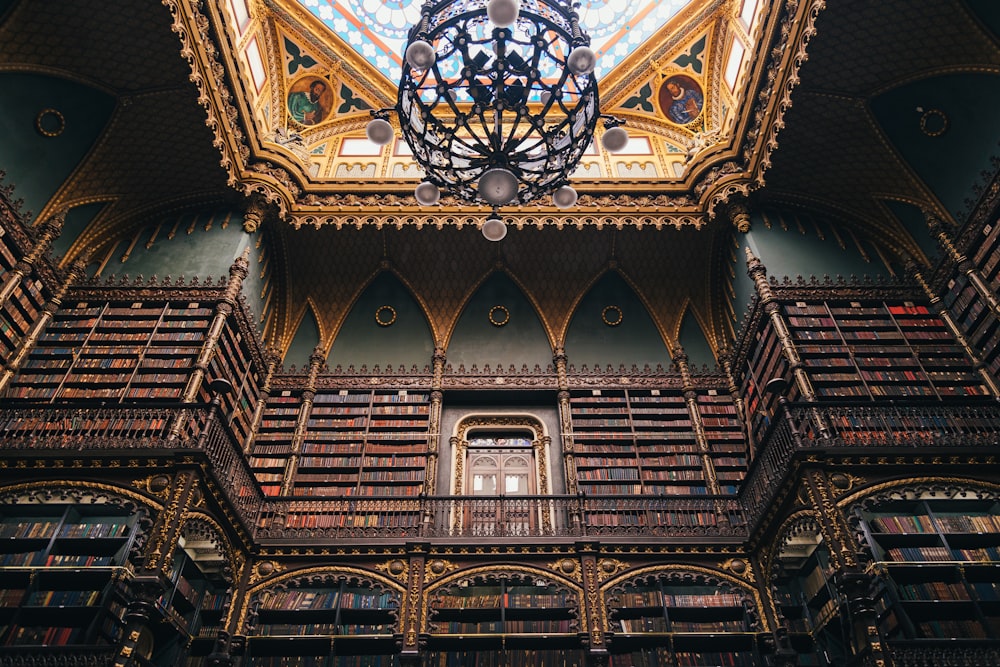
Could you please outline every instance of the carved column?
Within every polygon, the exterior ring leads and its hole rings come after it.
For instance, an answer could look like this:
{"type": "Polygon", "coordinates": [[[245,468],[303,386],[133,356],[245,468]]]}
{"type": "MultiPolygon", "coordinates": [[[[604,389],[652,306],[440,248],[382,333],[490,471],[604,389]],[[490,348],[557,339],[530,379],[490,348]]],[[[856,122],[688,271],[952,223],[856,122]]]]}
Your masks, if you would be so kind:
{"type": "Polygon", "coordinates": [[[738,232],[743,233],[748,233],[751,229],[751,220],[749,210],[745,198],[741,197],[735,197],[728,204],[725,211],[727,216],[738,232]]]}
{"type": "Polygon", "coordinates": [[[441,433],[441,413],[443,398],[442,386],[446,356],[443,348],[435,347],[432,359],[432,367],[433,373],[431,387],[431,399],[428,423],[428,451],[423,490],[426,495],[435,495],[437,491],[437,474],[441,433]]]}
{"type": "Polygon", "coordinates": [[[240,593],[246,590],[249,581],[251,569],[249,561],[241,555],[238,561],[238,571],[233,572],[233,583],[230,590],[229,603],[220,627],[216,634],[215,643],[211,652],[204,660],[209,667],[228,667],[234,664],[233,649],[241,642],[238,640],[234,641],[234,637],[239,631],[239,605],[235,601],[240,598],[240,593]]]}
{"type": "Polygon", "coordinates": [[[608,651],[606,642],[605,631],[607,625],[606,610],[600,595],[600,583],[599,568],[597,560],[598,552],[598,545],[594,543],[576,543],[576,549],[581,561],[584,598],[583,616],[585,620],[581,629],[585,629],[588,634],[591,655],[598,658],[606,656],[608,651]]]}
{"type": "MultiPolygon", "coordinates": [[[[208,371],[209,364],[218,347],[218,342],[227,319],[233,310],[244,281],[248,274],[250,248],[248,246],[241,255],[229,268],[230,277],[225,292],[217,305],[205,339],[181,397],[181,403],[192,403],[196,400],[203,381],[208,371]]],[[[168,437],[175,440],[188,420],[188,410],[180,410],[172,425],[168,437]]]]}
{"type": "Polygon", "coordinates": [[[746,420],[745,403],[738,387],[735,381],[735,377],[732,371],[732,353],[728,348],[723,348],[719,350],[720,363],[728,383],[727,389],[733,399],[737,417],[746,443],[748,447],[748,460],[752,460],[755,456],[755,444],[752,440],[750,435],[751,431],[748,427],[746,420]]]}
{"type": "Polygon", "coordinates": [[[423,597],[427,550],[427,545],[415,543],[407,544],[407,550],[409,554],[407,584],[405,597],[402,603],[401,616],[402,645],[401,656],[401,664],[419,665],[420,635],[420,621],[423,617],[423,597]]]}
{"type": "MultiPolygon", "coordinates": [[[[706,485],[709,493],[715,495],[721,493],[706,437],[697,402],[697,394],[694,387],[689,365],[689,359],[681,346],[676,344],[672,359],[681,374],[683,394],[690,418],[700,456],[701,456],[706,485]]],[[[727,515],[720,513],[720,518],[727,515]]]]}
{"type": "Polygon", "coordinates": [[[142,635],[151,635],[151,628],[158,615],[156,601],[165,591],[159,578],[154,576],[141,576],[133,579],[130,588],[132,599],[128,604],[124,616],[125,628],[117,646],[112,667],[130,667],[137,664],[135,651],[142,635]]]}
{"type": "Polygon", "coordinates": [[[0,392],[4,391],[18,371],[21,365],[29,354],[61,305],[64,297],[70,286],[74,283],[84,274],[86,258],[78,258],[70,267],[63,282],[52,297],[43,307],[40,316],[24,336],[15,352],[3,365],[3,371],[0,377],[0,392]]]}
{"type": "Polygon", "coordinates": [[[0,289],[0,306],[4,305],[23,278],[31,273],[34,266],[48,250],[53,240],[60,235],[65,218],[65,212],[60,212],[38,226],[33,246],[29,253],[18,260],[12,269],[8,272],[0,289]]]}
{"type": "Polygon", "coordinates": [[[853,626],[851,637],[855,654],[866,656],[862,664],[884,666],[892,663],[880,636],[872,592],[874,580],[871,574],[862,571],[852,530],[845,517],[836,504],[834,492],[824,471],[814,468],[805,470],[802,478],[805,490],[815,513],[824,542],[829,545],[830,565],[833,571],[832,578],[842,600],[846,601],[849,615],[845,621],[853,626]]]}
{"type": "Polygon", "coordinates": [[[979,271],[971,260],[958,251],[941,221],[933,214],[925,212],[925,215],[929,229],[948,258],[955,262],[959,271],[963,273],[993,313],[1000,317],[1000,300],[997,295],[983,278],[979,271]]]}
{"type": "Polygon", "coordinates": [[[578,480],[575,459],[573,455],[574,449],[572,420],[571,416],[570,393],[568,388],[567,359],[564,348],[557,347],[553,359],[557,376],[558,390],[557,398],[560,423],[561,448],[566,482],[566,493],[571,494],[578,494],[578,480]]]}
{"type": "Polygon", "coordinates": [[[316,392],[316,382],[318,374],[324,362],[324,355],[321,347],[317,346],[310,356],[310,364],[306,384],[302,393],[302,401],[300,405],[298,417],[291,444],[291,453],[285,469],[281,490],[282,496],[291,494],[303,443],[307,429],[312,407],[316,392]]]}
{"type": "Polygon", "coordinates": [[[279,356],[275,350],[269,348],[264,351],[265,369],[263,383],[260,389],[260,393],[256,403],[250,427],[243,448],[245,455],[250,453],[259,430],[267,401],[270,395],[272,378],[279,362],[279,356]]]}
{"type": "Polygon", "coordinates": [[[946,325],[956,340],[962,347],[967,356],[973,363],[974,367],[993,397],[1000,397],[1000,387],[985,366],[978,352],[971,346],[960,327],[953,319],[945,304],[932,290],[922,274],[914,263],[909,262],[906,269],[912,274],[916,282],[920,285],[928,299],[930,307],[946,325]]]}
{"type": "MultiPolygon", "coordinates": [[[[796,385],[802,398],[807,401],[812,402],[816,400],[816,395],[809,378],[804,370],[803,365],[791,336],[789,328],[782,315],[780,307],[767,280],[766,269],[759,259],[746,247],[745,252],[747,260],[747,271],[754,284],[763,309],[775,331],[781,345],[782,353],[789,365],[796,385]]],[[[822,438],[829,438],[829,429],[818,411],[812,411],[812,417],[822,438]]],[[[774,378],[762,378],[765,383],[774,378]]]]}
{"type": "MultiPolygon", "coordinates": [[[[800,393],[805,400],[810,401],[815,400],[815,392],[807,375],[802,367],[802,363],[776,299],[767,280],[766,268],[747,246],[745,250],[748,274],[753,281],[762,306],[780,342],[783,355],[789,364],[795,381],[800,393]]],[[[763,378],[765,382],[772,378],[763,378]]]]}
{"type": "Polygon", "coordinates": [[[872,593],[875,581],[871,574],[858,571],[847,571],[836,577],[836,587],[841,597],[846,600],[850,619],[852,648],[856,656],[861,656],[861,661],[855,664],[869,665],[873,667],[890,667],[893,663],[891,655],[885,648],[885,644],[880,633],[876,608],[872,593]]]}
{"type": "Polygon", "coordinates": [[[167,501],[163,510],[159,515],[152,529],[143,568],[146,572],[155,572],[167,577],[173,558],[174,550],[180,536],[181,518],[191,505],[196,488],[197,481],[194,473],[190,471],[180,471],[174,476],[167,501]]]}

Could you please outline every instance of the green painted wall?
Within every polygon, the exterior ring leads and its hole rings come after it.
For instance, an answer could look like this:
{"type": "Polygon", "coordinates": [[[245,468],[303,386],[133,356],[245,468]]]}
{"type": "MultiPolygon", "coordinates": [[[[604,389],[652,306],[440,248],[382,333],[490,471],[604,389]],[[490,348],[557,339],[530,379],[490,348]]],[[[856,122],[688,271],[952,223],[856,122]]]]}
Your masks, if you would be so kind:
{"type": "Polygon", "coordinates": [[[689,365],[693,371],[700,370],[703,365],[711,369],[715,367],[717,363],[715,356],[702,328],[689,307],[682,319],[678,340],[688,357],[689,365]]]}
{"type": "Polygon", "coordinates": [[[26,73],[6,72],[0,74],[0,147],[0,170],[6,171],[6,182],[16,186],[15,197],[24,200],[24,210],[37,215],[92,147],[111,118],[116,102],[112,96],[91,87],[59,78],[26,73]],[[45,137],[36,128],[36,118],[45,109],[56,109],[64,117],[64,130],[57,137],[45,137]]]}
{"type": "Polygon", "coordinates": [[[901,202],[891,201],[885,201],[886,204],[893,214],[914,239],[928,259],[932,260],[941,254],[935,239],[931,236],[924,214],[915,206],[901,202]]]}
{"type": "Polygon", "coordinates": [[[301,321],[294,337],[283,359],[283,365],[287,368],[293,365],[299,368],[308,367],[310,362],[309,358],[313,351],[320,344],[320,336],[318,323],[312,309],[308,307],[301,321]]]}
{"type": "Polygon", "coordinates": [[[909,83],[884,93],[871,101],[871,108],[877,122],[897,151],[959,222],[967,207],[965,201],[972,193],[969,185],[981,182],[980,173],[985,170],[994,171],[989,158],[1000,154],[1000,75],[961,73],[933,77],[909,83]],[[929,136],[922,131],[920,121],[923,113],[931,109],[938,109],[948,117],[947,127],[940,136],[929,136]]]}
{"type": "Polygon", "coordinates": [[[569,362],[577,367],[586,365],[592,369],[596,364],[603,368],[610,364],[616,368],[621,364],[628,368],[634,365],[641,369],[645,365],[655,368],[658,364],[666,368],[672,363],[668,350],[647,310],[633,290],[617,272],[612,271],[605,274],[588,292],[579,303],[567,331],[565,349],[569,362]],[[602,313],[607,306],[618,306],[622,312],[621,324],[609,327],[602,319],[602,313]]]}
{"type": "Polygon", "coordinates": [[[169,233],[178,219],[172,218],[160,225],[149,225],[142,232],[127,261],[120,261],[126,245],[121,243],[116,254],[104,269],[103,275],[121,274],[178,278],[182,276],[187,279],[194,277],[215,281],[221,277],[228,277],[229,267],[252,241],[252,236],[242,230],[242,215],[237,213],[229,215],[226,211],[212,211],[195,214],[186,214],[181,217],[173,239],[169,238],[169,233]],[[229,221],[226,227],[222,224],[228,215],[229,221]],[[152,239],[152,243],[148,249],[145,245],[152,239]]]}
{"type": "Polygon", "coordinates": [[[447,362],[457,368],[460,364],[470,369],[473,364],[481,369],[487,364],[494,368],[499,364],[506,368],[513,363],[517,369],[526,364],[530,370],[537,364],[543,369],[552,363],[552,350],[541,323],[532,305],[506,273],[495,272],[485,281],[471,298],[460,316],[447,348],[447,362]],[[506,325],[497,327],[489,322],[490,309],[498,305],[505,307],[509,312],[510,318],[506,325]]]}
{"type": "Polygon", "coordinates": [[[800,218],[803,234],[795,217],[768,210],[766,214],[772,226],[769,230],[760,211],[752,213],[752,228],[749,233],[735,235],[739,247],[734,256],[734,290],[736,297],[735,310],[738,328],[748,305],[755,292],[754,286],[747,273],[744,248],[748,247],[763,262],[769,276],[780,280],[787,276],[793,280],[800,276],[807,278],[814,276],[822,280],[824,276],[849,278],[855,276],[887,277],[891,274],[869,243],[864,244],[868,257],[867,261],[849,234],[841,232],[839,236],[845,247],[841,247],[832,228],[825,223],[808,218],[800,218]],[[782,219],[788,229],[781,227],[782,219]]]}
{"type": "Polygon", "coordinates": [[[1000,38],[1000,3],[995,0],[965,0],[975,15],[993,34],[994,38],[1000,38]]]}
{"type": "MultiPolygon", "coordinates": [[[[344,322],[335,340],[327,361],[328,365],[359,368],[364,364],[370,369],[377,365],[382,368],[403,366],[408,370],[414,365],[421,370],[432,362],[434,343],[429,324],[419,304],[395,275],[389,272],[381,272],[358,298],[344,322]],[[390,306],[396,313],[395,322],[388,326],[379,326],[374,315],[383,306],[390,306]]],[[[389,310],[381,312],[383,321],[390,319],[389,310]]]]}
{"type": "Polygon", "coordinates": [[[251,249],[248,276],[244,281],[243,293],[252,314],[259,327],[263,304],[260,296],[264,279],[260,275],[259,250],[256,246],[257,235],[244,232],[242,227],[243,217],[241,213],[222,210],[215,210],[172,217],[159,224],[151,224],[145,227],[126,261],[120,261],[132,239],[120,242],[103,272],[102,276],[121,275],[165,278],[169,276],[174,281],[182,277],[188,282],[196,276],[200,282],[216,282],[221,278],[228,279],[230,267],[249,245],[251,249]],[[170,238],[171,231],[175,231],[174,237],[170,238]],[[152,240],[150,247],[145,246],[152,240]]]}
{"type": "Polygon", "coordinates": [[[66,255],[72,245],[106,204],[102,201],[72,208],[67,212],[60,236],[53,241],[51,253],[54,257],[61,257],[66,255]]]}

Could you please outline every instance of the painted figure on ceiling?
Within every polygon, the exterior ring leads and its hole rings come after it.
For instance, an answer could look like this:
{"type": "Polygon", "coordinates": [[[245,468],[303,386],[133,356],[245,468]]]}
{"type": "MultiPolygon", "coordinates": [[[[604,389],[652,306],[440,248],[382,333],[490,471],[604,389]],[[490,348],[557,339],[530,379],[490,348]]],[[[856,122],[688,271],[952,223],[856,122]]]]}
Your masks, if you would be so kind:
{"type": "Polygon", "coordinates": [[[674,75],[666,80],[661,87],[659,93],[659,101],[661,109],[668,118],[675,123],[685,125],[697,119],[703,107],[704,100],[701,88],[695,80],[685,75],[674,75]]]}
{"type": "Polygon", "coordinates": [[[327,99],[328,85],[324,80],[313,77],[296,83],[289,94],[287,104],[289,114],[296,121],[304,125],[316,125],[324,120],[330,107],[327,99]]]}

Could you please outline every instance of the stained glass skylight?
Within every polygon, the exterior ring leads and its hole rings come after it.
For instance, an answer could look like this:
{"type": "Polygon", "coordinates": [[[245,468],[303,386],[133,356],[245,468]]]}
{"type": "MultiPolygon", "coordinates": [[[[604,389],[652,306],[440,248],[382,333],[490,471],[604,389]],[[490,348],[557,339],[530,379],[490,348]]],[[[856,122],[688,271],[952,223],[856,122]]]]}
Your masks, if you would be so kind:
{"type": "MultiPolygon", "coordinates": [[[[402,53],[408,29],[418,21],[423,0],[297,0],[301,4],[393,82],[397,82],[401,74],[402,53]]],[[[598,55],[597,76],[604,76],[693,0],[580,0],[581,23],[592,40],[591,46],[598,55]]]]}

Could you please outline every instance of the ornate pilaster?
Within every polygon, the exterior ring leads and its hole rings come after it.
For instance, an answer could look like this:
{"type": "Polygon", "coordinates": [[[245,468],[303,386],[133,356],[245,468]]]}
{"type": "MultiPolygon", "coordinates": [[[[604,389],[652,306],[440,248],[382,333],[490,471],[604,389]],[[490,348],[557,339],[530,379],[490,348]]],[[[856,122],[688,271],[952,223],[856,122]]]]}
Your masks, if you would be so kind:
{"type": "Polygon", "coordinates": [[[932,214],[925,212],[925,217],[930,231],[948,258],[954,262],[959,270],[965,275],[970,283],[994,314],[1000,316],[1000,300],[971,260],[957,250],[952,239],[939,219],[932,214]]]}
{"type": "MultiPolygon", "coordinates": [[[[814,401],[816,395],[808,376],[802,368],[802,363],[791,336],[788,326],[781,313],[779,305],[767,280],[766,268],[747,246],[745,250],[748,276],[753,280],[762,307],[775,331],[781,345],[783,355],[788,362],[793,373],[793,377],[801,395],[806,401],[814,401]]],[[[771,379],[766,377],[764,381],[771,379]]]]}
{"type": "Polygon", "coordinates": [[[993,397],[1000,397],[1000,389],[995,378],[988,371],[979,354],[968,341],[961,328],[954,320],[941,299],[935,294],[915,263],[910,262],[907,266],[907,270],[921,287],[928,299],[930,307],[945,324],[955,339],[962,347],[966,355],[973,363],[974,367],[993,397]]]}
{"type": "Polygon", "coordinates": [[[164,588],[159,578],[152,576],[144,576],[133,579],[131,586],[132,600],[128,603],[124,616],[125,627],[122,637],[117,646],[116,654],[112,667],[128,667],[139,664],[148,664],[144,659],[141,663],[136,660],[135,651],[142,636],[151,634],[152,630],[153,620],[158,614],[155,601],[163,594],[164,588]]]}
{"type": "Polygon", "coordinates": [[[725,211],[726,215],[739,233],[748,233],[751,229],[751,219],[745,198],[741,197],[736,197],[727,204],[725,211]]]}
{"type": "MultiPolygon", "coordinates": [[[[229,268],[230,277],[225,292],[217,305],[205,339],[181,397],[181,403],[193,403],[197,398],[203,381],[207,373],[210,362],[218,347],[218,342],[228,317],[233,311],[244,280],[249,274],[249,261],[250,250],[249,245],[243,253],[229,268]]],[[[168,435],[170,439],[178,438],[183,427],[188,421],[188,410],[180,410],[175,418],[168,435]]]]}
{"type": "Polygon", "coordinates": [[[418,657],[420,638],[420,620],[423,616],[423,606],[426,559],[426,544],[408,544],[407,549],[409,553],[409,567],[407,575],[407,591],[403,601],[401,612],[402,648],[401,657],[406,656],[412,658],[418,657]]]}
{"type": "Polygon", "coordinates": [[[316,392],[317,377],[325,359],[322,348],[317,346],[310,355],[310,364],[306,383],[302,393],[302,399],[296,424],[291,443],[291,453],[285,471],[281,489],[282,496],[291,494],[298,463],[316,392]]]}
{"type": "Polygon", "coordinates": [[[574,450],[573,435],[570,401],[570,394],[568,389],[567,360],[564,348],[560,347],[555,350],[553,359],[559,388],[557,396],[559,414],[562,458],[565,474],[567,493],[575,495],[578,491],[578,480],[575,459],[573,455],[574,450]]]}
{"type": "Polygon", "coordinates": [[[275,350],[268,348],[264,351],[265,369],[263,381],[258,399],[255,406],[249,430],[243,447],[245,455],[250,453],[261,424],[267,401],[270,395],[271,385],[271,380],[280,360],[279,356],[275,350]]]}
{"type": "Polygon", "coordinates": [[[829,545],[830,563],[835,572],[859,571],[859,563],[854,546],[851,529],[834,500],[834,494],[824,471],[816,468],[806,470],[801,478],[811,505],[815,510],[821,534],[825,543],[829,545]]]}
{"type": "Polygon", "coordinates": [[[584,611],[585,627],[588,633],[591,654],[601,656],[607,654],[607,648],[605,630],[607,626],[606,609],[600,594],[600,575],[598,561],[597,545],[592,543],[577,543],[576,550],[581,560],[584,598],[584,611]]]}
{"type": "Polygon", "coordinates": [[[243,228],[246,233],[252,234],[257,232],[267,219],[270,208],[264,197],[256,195],[251,200],[244,215],[244,219],[243,228]]]}
{"type": "Polygon", "coordinates": [[[63,282],[52,297],[43,307],[39,317],[21,340],[19,345],[12,356],[3,364],[3,371],[0,377],[0,393],[6,388],[51,321],[54,315],[62,305],[62,301],[69,287],[84,274],[87,258],[80,257],[70,267],[63,282]]]}
{"type": "Polygon", "coordinates": [[[697,402],[697,394],[694,388],[689,365],[689,358],[679,344],[675,346],[672,360],[681,374],[683,395],[689,414],[702,463],[707,488],[709,493],[714,495],[721,494],[716,473],[710,454],[710,450],[697,402]]]}
{"type": "Polygon", "coordinates": [[[890,652],[886,650],[883,638],[880,633],[876,607],[872,593],[875,582],[872,575],[866,572],[849,571],[836,576],[835,580],[837,589],[841,597],[846,600],[852,631],[850,635],[855,655],[861,657],[861,661],[855,664],[868,665],[875,667],[891,667],[893,663],[890,652]]]}
{"type": "Polygon", "coordinates": [[[721,348],[719,352],[720,363],[728,383],[727,389],[733,399],[737,417],[746,443],[748,447],[748,460],[752,460],[755,456],[755,444],[752,440],[751,434],[746,422],[745,402],[735,380],[735,377],[732,371],[732,364],[731,351],[727,348],[721,348]]]}
{"type": "Polygon", "coordinates": [[[30,274],[34,266],[49,249],[53,240],[60,235],[65,219],[65,212],[60,212],[39,225],[32,249],[23,257],[17,261],[12,269],[8,272],[0,289],[0,306],[6,303],[18,285],[25,276],[30,274]]]}
{"type": "Polygon", "coordinates": [[[188,471],[180,471],[173,478],[164,510],[160,512],[151,532],[143,569],[148,572],[157,574],[167,577],[173,558],[174,549],[180,536],[181,518],[191,505],[196,485],[195,473],[188,471]]]}
{"type": "Polygon", "coordinates": [[[437,493],[436,487],[441,431],[441,413],[443,398],[442,386],[446,355],[444,349],[440,347],[436,347],[433,354],[432,361],[433,374],[431,388],[431,401],[429,409],[428,428],[428,453],[424,484],[424,494],[433,495],[437,493]]]}

